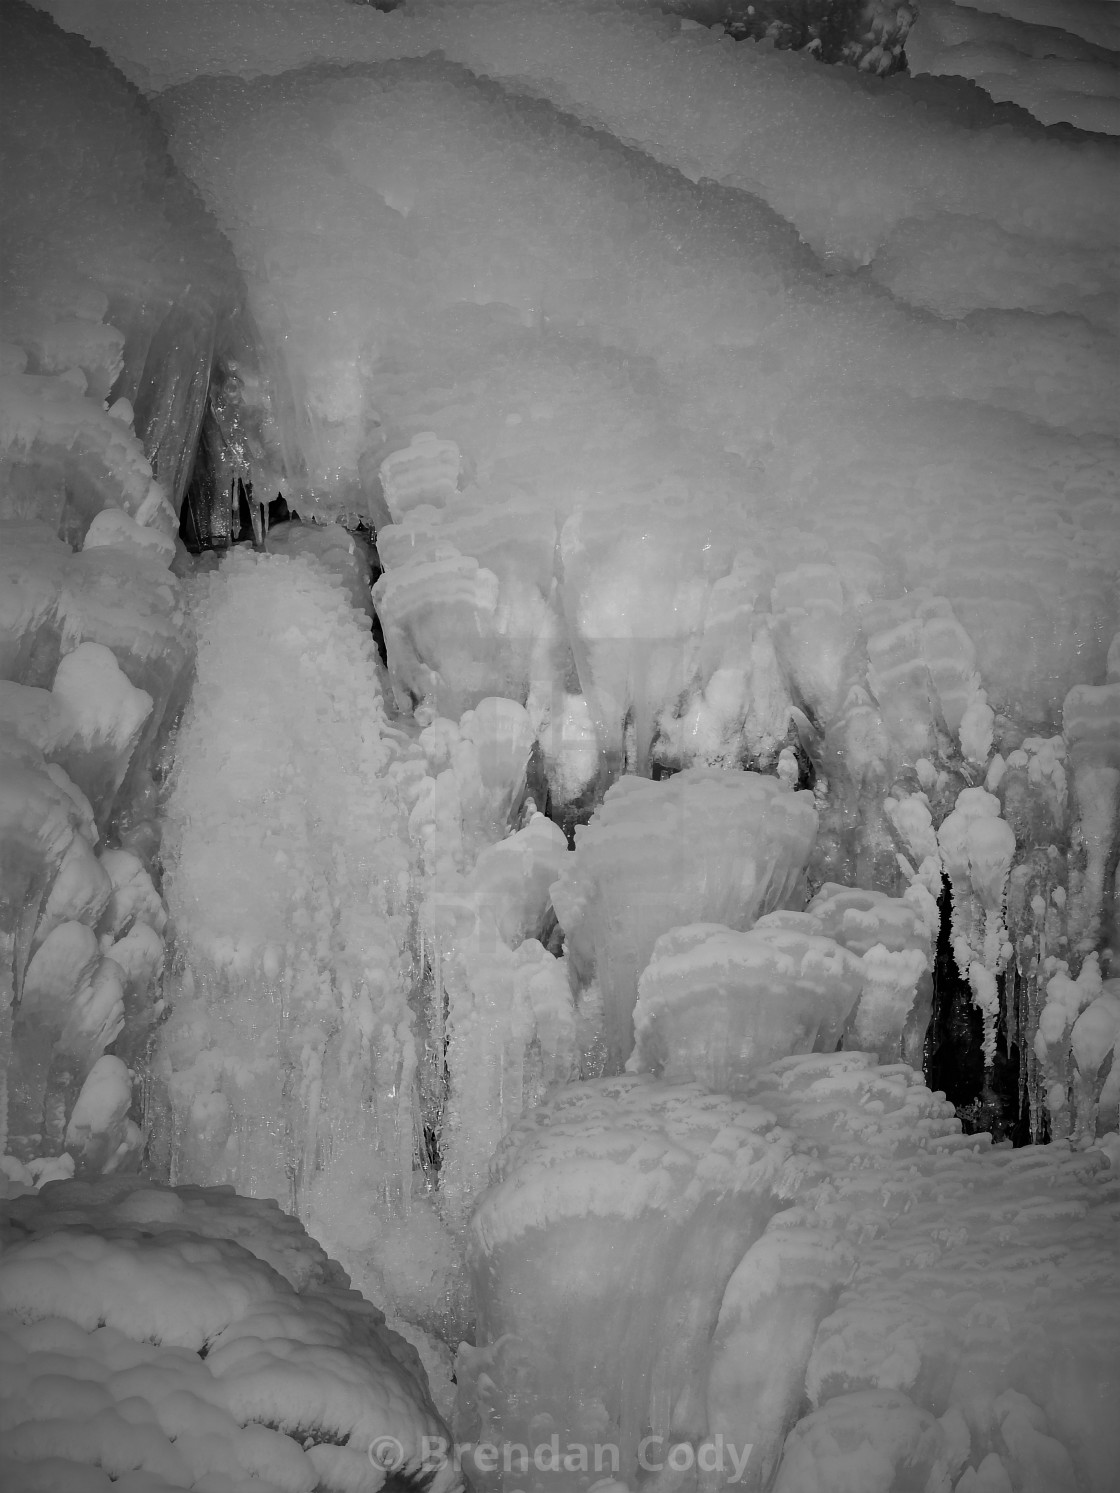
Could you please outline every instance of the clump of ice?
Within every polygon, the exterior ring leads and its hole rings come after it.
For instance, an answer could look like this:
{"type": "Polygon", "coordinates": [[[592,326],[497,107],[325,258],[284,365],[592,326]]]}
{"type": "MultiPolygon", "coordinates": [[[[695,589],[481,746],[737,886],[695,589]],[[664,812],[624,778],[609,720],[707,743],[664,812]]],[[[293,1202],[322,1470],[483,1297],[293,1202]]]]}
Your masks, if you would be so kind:
{"type": "Polygon", "coordinates": [[[744,933],[714,924],[692,924],[661,935],[640,978],[634,1015],[635,1051],[629,1066],[635,1071],[651,1071],[668,1082],[694,1081],[716,1092],[738,1092],[749,1071],[793,1052],[835,1050],[846,1020],[859,997],[864,978],[864,962],[818,931],[807,913],[800,927],[792,926],[793,918],[779,914],[761,918],[744,933]]]}
{"type": "Polygon", "coordinates": [[[817,817],[810,794],[784,791],[774,777],[695,767],[661,782],[626,776],[611,788],[590,823],[577,831],[575,855],[552,891],[553,904],[567,939],[567,956],[576,997],[595,980],[602,994],[606,1062],[616,1071],[628,1060],[634,1042],[633,1013],[639,978],[660,935],[668,928],[700,922],[719,922],[743,930],[777,907],[798,906],[803,900],[803,872],[813,846],[817,817]]]}

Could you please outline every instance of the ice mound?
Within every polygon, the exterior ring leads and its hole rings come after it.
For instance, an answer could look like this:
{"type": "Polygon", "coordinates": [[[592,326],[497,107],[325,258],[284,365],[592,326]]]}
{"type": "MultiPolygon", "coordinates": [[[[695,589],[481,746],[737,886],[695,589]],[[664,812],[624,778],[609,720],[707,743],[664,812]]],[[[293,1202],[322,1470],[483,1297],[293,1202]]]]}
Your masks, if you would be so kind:
{"type": "Polygon", "coordinates": [[[640,1436],[702,1432],[705,1350],[727,1277],[798,1175],[788,1138],[765,1111],[726,1096],[703,1095],[696,1087],[660,1084],[644,1077],[625,1077],[569,1086],[526,1118],[504,1142],[493,1162],[493,1183],[471,1220],[471,1264],[479,1310],[480,1346],[460,1353],[456,1431],[473,1439],[537,1443],[544,1416],[562,1442],[617,1442],[623,1477],[633,1476],[640,1436]]]}
{"type": "Polygon", "coordinates": [[[833,940],[815,933],[813,919],[805,913],[803,927],[794,927],[789,915],[764,916],[744,933],[708,923],[676,928],[660,937],[638,982],[638,999],[634,1011],[635,1052],[631,1061],[634,1071],[653,1072],[668,1082],[694,1081],[710,1091],[737,1093],[749,1071],[793,1052],[834,1051],[864,981],[864,963],[833,940]]]}
{"type": "Polygon", "coordinates": [[[1116,78],[1117,53],[1120,49],[1120,29],[1104,4],[962,5],[953,0],[927,0],[906,44],[910,73],[970,77],[995,100],[1013,100],[1046,124],[1063,121],[1087,131],[1120,135],[1120,90],[1116,78]]]}
{"type": "Polygon", "coordinates": [[[552,900],[567,940],[566,951],[577,1000],[586,1000],[593,984],[602,998],[605,1061],[615,1072],[627,1061],[634,1043],[633,1016],[639,977],[664,929],[705,921],[743,930],[774,908],[796,906],[803,900],[803,872],[815,838],[816,814],[810,794],[785,791],[774,777],[694,767],[660,782],[628,776],[611,787],[589,824],[577,830],[575,855],[552,891],[552,900]]]}
{"type": "Polygon", "coordinates": [[[323,525],[287,522],[269,528],[265,544],[268,553],[291,556],[310,555],[344,582],[352,606],[372,617],[374,611],[370,593],[370,580],[373,561],[370,547],[365,539],[349,532],[338,524],[323,525]]]}
{"type": "Polygon", "coordinates": [[[230,1489],[359,1489],[374,1493],[395,1475],[424,1477],[437,1490],[457,1485],[453,1469],[423,1469],[425,1438],[443,1435],[416,1351],[386,1327],[383,1315],[352,1291],[340,1267],[276,1205],[237,1197],[230,1190],[172,1189],[123,1179],[93,1184],[64,1183],[2,1205],[0,1287],[7,1378],[4,1474],[11,1487],[188,1488],[217,1479],[230,1489]]]}

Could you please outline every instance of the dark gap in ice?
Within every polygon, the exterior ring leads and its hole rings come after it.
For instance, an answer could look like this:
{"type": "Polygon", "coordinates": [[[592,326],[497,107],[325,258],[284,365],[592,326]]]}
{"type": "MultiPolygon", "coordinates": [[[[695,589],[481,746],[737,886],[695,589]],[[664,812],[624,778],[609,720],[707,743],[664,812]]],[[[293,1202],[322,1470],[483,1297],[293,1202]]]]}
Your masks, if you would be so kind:
{"type": "Polygon", "coordinates": [[[278,524],[293,521],[297,522],[301,521],[298,513],[290,509],[288,504],[282,493],[278,492],[276,498],[268,502],[268,520],[270,529],[278,524]]]}
{"type": "Polygon", "coordinates": [[[346,1446],[349,1438],[349,1433],[329,1432],[320,1427],[289,1427],[280,1420],[268,1420],[263,1419],[252,1422],[292,1439],[303,1451],[317,1445],[346,1446]]]}
{"type": "Polygon", "coordinates": [[[939,906],[940,922],[933,973],[933,1009],[926,1045],[926,1075],[930,1088],[943,1091],[957,1109],[966,1133],[973,1133],[978,1127],[969,1119],[984,1082],[982,1016],[973,1002],[970,986],[958,970],[951,942],[952,896],[949,879],[943,875],[939,906]]]}
{"type": "Polygon", "coordinates": [[[949,879],[944,876],[939,904],[940,922],[933,976],[933,1010],[926,1042],[924,1069],[929,1088],[942,1091],[957,1110],[965,1134],[991,1132],[994,1142],[1011,1141],[1016,1147],[1031,1143],[1029,1106],[1025,1104],[1020,1085],[1020,1050],[1012,1035],[1019,1030],[1012,1006],[1017,1000],[1016,986],[1002,975],[999,980],[1000,1008],[997,1024],[995,1055],[990,1065],[985,1065],[983,1018],[973,1000],[970,985],[958,969],[952,946],[952,895],[949,879]]]}

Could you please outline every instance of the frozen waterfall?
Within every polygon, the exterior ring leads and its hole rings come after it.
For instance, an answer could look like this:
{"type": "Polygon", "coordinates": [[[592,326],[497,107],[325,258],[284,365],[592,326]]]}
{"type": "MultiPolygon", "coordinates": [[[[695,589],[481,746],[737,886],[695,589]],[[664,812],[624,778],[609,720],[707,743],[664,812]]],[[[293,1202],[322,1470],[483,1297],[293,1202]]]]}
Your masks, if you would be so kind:
{"type": "Polygon", "coordinates": [[[1120,1459],[1120,1067],[1120,426],[1115,0],[809,0],[402,0],[0,1],[0,1481],[13,1488],[625,1493],[1111,1493],[1120,1459]]]}

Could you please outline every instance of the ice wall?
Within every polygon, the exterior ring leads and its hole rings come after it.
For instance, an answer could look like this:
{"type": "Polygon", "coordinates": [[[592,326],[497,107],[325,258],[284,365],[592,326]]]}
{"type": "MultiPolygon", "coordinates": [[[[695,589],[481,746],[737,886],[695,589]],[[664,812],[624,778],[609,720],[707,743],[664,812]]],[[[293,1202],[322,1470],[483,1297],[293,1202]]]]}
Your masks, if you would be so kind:
{"type": "MultiPolygon", "coordinates": [[[[964,84],[881,85],[731,42],[642,5],[415,4],[391,15],[333,3],[133,8],[69,9],[129,57],[231,243],[257,319],[290,495],[377,526],[394,727],[364,617],[313,560],[242,556],[193,590],[205,645],[171,805],[175,969],[155,1088],[156,1164],[281,1195],[387,1294],[451,1336],[454,1233],[468,1217],[481,1328],[459,1371],[465,1435],[614,1437],[632,1465],[642,1433],[753,1444],[755,1485],[875,1487],[1107,1487],[1116,1454],[1102,1399],[1115,1391],[1114,1125],[1117,755],[1113,146],[993,108],[964,84]],[[910,1067],[920,1049],[943,878],[953,887],[952,956],[982,1016],[986,1060],[1017,1037],[1035,1132],[1073,1141],[1023,1161],[969,1137],[910,1067]],[[566,1084],[627,1061],[633,1008],[643,1075],[566,1084]],[[579,829],[572,854],[538,808],[579,829]]],[[[163,432],[188,428],[210,324],[177,304],[131,356],[102,300],[72,290],[17,326],[3,501],[36,526],[15,567],[13,808],[11,948],[30,953],[17,1100],[89,1171],[135,1158],[127,1066],[148,1044],[163,945],[150,828],[94,857],[90,824],[126,835],[147,732],[168,715],[184,653],[168,559],[163,432]],[[102,407],[113,377],[137,377],[133,406],[102,407]]]]}

